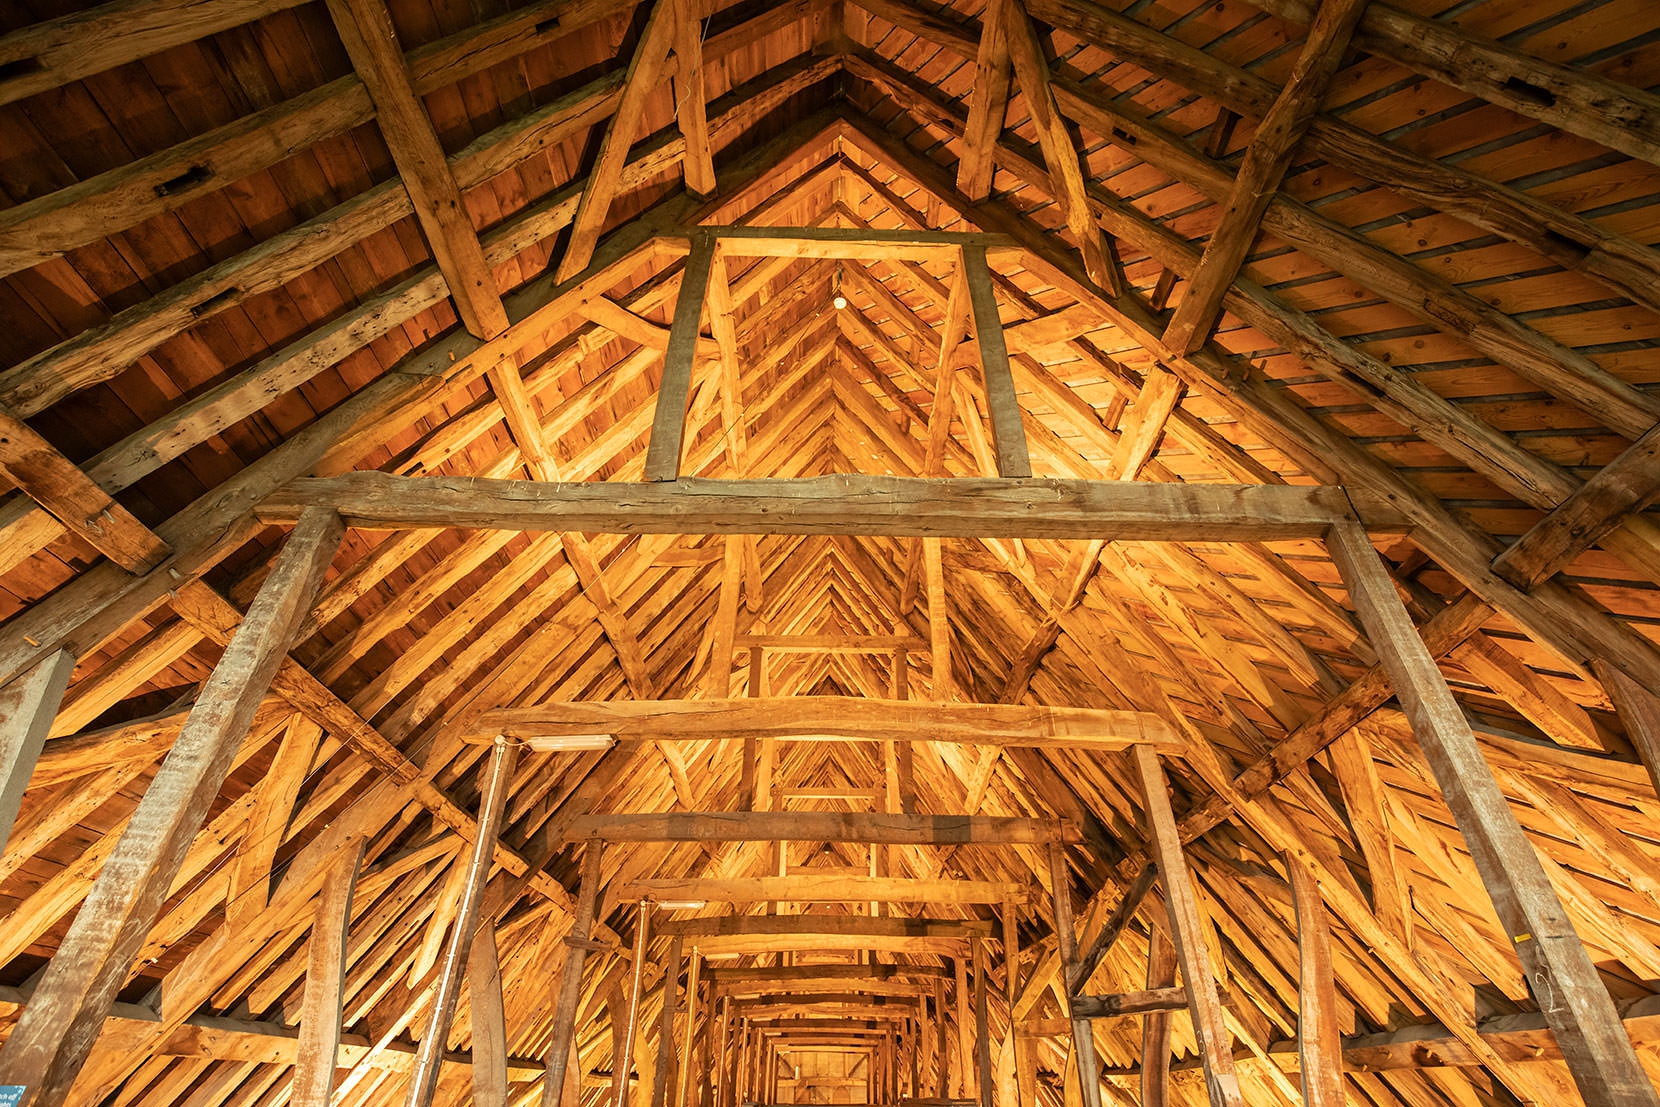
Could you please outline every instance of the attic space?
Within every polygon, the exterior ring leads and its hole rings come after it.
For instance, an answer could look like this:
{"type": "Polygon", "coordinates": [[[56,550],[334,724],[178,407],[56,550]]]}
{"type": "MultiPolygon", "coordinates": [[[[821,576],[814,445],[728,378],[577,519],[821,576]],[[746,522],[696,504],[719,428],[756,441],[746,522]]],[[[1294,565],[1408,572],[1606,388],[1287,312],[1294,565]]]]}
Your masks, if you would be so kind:
{"type": "Polygon", "coordinates": [[[1660,333],[1660,2],[1631,0],[0,0],[0,1107],[1660,1107],[1660,333]]]}

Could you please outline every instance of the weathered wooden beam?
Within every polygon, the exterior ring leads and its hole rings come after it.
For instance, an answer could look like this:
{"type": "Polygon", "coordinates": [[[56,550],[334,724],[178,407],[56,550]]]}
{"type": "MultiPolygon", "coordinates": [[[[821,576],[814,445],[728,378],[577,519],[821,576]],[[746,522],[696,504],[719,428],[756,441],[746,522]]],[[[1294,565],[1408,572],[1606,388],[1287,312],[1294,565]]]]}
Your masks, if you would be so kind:
{"type": "Polygon", "coordinates": [[[492,748],[480,806],[478,830],[462,881],[459,905],[455,913],[444,955],[438,970],[437,986],[406,1097],[407,1107],[432,1107],[451,1022],[458,999],[485,889],[493,863],[495,847],[518,753],[518,746],[504,738],[497,740],[492,748]]]}
{"type": "Polygon", "coordinates": [[[626,1019],[619,1022],[617,1009],[612,1008],[614,1107],[628,1107],[630,1087],[633,1076],[632,1064],[637,1032],[642,1016],[641,1010],[652,925],[653,907],[647,902],[642,901],[637,904],[631,974],[626,1019]]]}
{"type": "Polygon", "coordinates": [[[1052,906],[1060,984],[1059,994],[1064,996],[1065,1013],[1071,1025],[1071,1063],[1075,1069],[1083,1107],[1101,1107],[1102,1100],[1098,1061],[1092,1027],[1088,1016],[1077,1010],[1078,997],[1073,994],[1069,983],[1077,978],[1077,937],[1074,913],[1071,873],[1062,843],[1050,844],[1048,853],[1052,906]]]}
{"type": "Polygon", "coordinates": [[[363,854],[364,840],[358,837],[342,854],[319,894],[307,952],[307,965],[300,1020],[300,1033],[290,1097],[296,1107],[327,1107],[331,1103],[339,1059],[348,946],[353,899],[363,854]]]}
{"type": "Polygon", "coordinates": [[[1260,229],[1262,217],[1290,164],[1292,155],[1318,111],[1331,78],[1339,66],[1367,0],[1323,0],[1289,79],[1251,139],[1218,224],[1164,334],[1165,345],[1185,356],[1203,346],[1216,326],[1225,292],[1239,272],[1260,229]]]}
{"type": "Polygon", "coordinates": [[[909,652],[925,652],[930,645],[921,638],[905,635],[805,634],[770,634],[750,633],[738,635],[735,640],[735,648],[744,649],[760,648],[772,652],[890,654],[897,650],[909,652]]]}
{"type": "Polygon", "coordinates": [[[378,472],[356,472],[338,477],[299,479],[266,497],[257,512],[265,522],[291,522],[306,506],[321,505],[338,510],[351,526],[386,529],[432,526],[619,533],[734,533],[1217,541],[1256,541],[1317,537],[1348,509],[1340,490],[1319,487],[1103,482],[1045,479],[962,478],[951,480],[868,476],[732,481],[685,478],[656,485],[595,482],[553,485],[476,478],[400,477],[378,472]]]}
{"type": "Polygon", "coordinates": [[[647,101],[656,91],[681,21],[678,0],[655,0],[641,35],[628,64],[618,108],[608,122],[594,166],[587,177],[571,227],[569,240],[556,272],[556,280],[566,280],[588,266],[606,222],[612,204],[622,184],[630,146],[639,134],[647,101]]]}
{"type": "Polygon", "coordinates": [[[975,75],[970,94],[970,106],[962,153],[957,167],[957,188],[971,200],[980,200],[989,195],[995,171],[994,154],[1003,129],[1012,83],[1012,75],[1008,36],[1005,24],[1006,6],[999,1],[987,5],[975,62],[975,75]]]}
{"type": "Polygon", "coordinates": [[[1037,134],[1051,183],[1051,192],[1060,206],[1067,226],[1076,241],[1090,279],[1114,296],[1123,295],[1125,283],[1121,262],[1093,216],[1087,198],[1084,167],[1069,130],[1056,105],[1050,82],[1050,68],[1023,0],[998,0],[1002,7],[999,18],[1001,32],[1007,36],[1010,59],[1037,134]]]}
{"type": "MultiPolygon", "coordinates": [[[[1505,108],[1651,163],[1660,160],[1660,96],[1583,68],[1561,65],[1472,34],[1450,23],[1417,15],[1388,4],[1374,3],[1363,18],[1355,41],[1358,47],[1505,108]]],[[[1256,0],[1258,6],[1294,23],[1307,23],[1315,16],[1309,0],[1256,0]]]]}
{"type": "MultiPolygon", "coordinates": [[[[1140,1081],[1143,1107],[1168,1107],[1170,1099],[1171,1041],[1171,1015],[1166,1011],[1149,1012],[1143,1023],[1142,1050],[1140,1081]]],[[[1149,954],[1146,981],[1148,990],[1169,988],[1175,985],[1177,966],[1175,948],[1166,930],[1154,925],[1149,932],[1149,954]]],[[[1143,871],[1151,874],[1152,868],[1143,871]]]]}
{"type": "MultiPolygon", "coordinates": [[[[691,1071],[694,1061],[694,1051],[703,1031],[698,1021],[699,998],[698,993],[704,960],[700,952],[694,947],[692,953],[686,988],[686,1026],[678,1055],[676,1091],[672,1107],[686,1107],[691,1071]]],[[[715,990],[712,983],[709,990],[712,998],[715,990]]]]}
{"type": "Polygon", "coordinates": [[[149,571],[171,552],[171,547],[127,510],[35,430],[8,411],[0,407],[0,471],[15,481],[19,489],[52,515],[68,530],[123,568],[138,575],[149,571]]]}
{"type": "Polygon", "coordinates": [[[831,988],[848,991],[863,990],[866,986],[928,989],[932,985],[905,983],[909,981],[927,981],[944,976],[945,970],[935,965],[891,964],[880,963],[857,965],[740,966],[710,968],[704,977],[719,991],[747,995],[746,989],[761,992],[787,991],[796,989],[831,988]]]}
{"type": "Polygon", "coordinates": [[[1145,811],[1151,843],[1165,894],[1171,934],[1188,997],[1199,1055],[1203,1059],[1207,1089],[1212,1107],[1243,1107],[1244,1101],[1232,1060],[1231,1037],[1226,1026],[1205,939],[1205,922],[1201,916],[1169,801],[1166,778],[1156,752],[1149,750],[1132,752],[1146,802],[1145,811]]]}
{"type": "MultiPolygon", "coordinates": [[[[653,1068],[650,1107],[666,1107],[669,1085],[675,1063],[674,1023],[679,1002],[680,979],[683,960],[683,940],[677,936],[670,943],[662,984],[662,996],[656,1062],[653,1068]]],[[[695,1004],[696,972],[694,968],[687,993],[689,1014],[695,1004]]],[[[619,898],[628,898],[624,893],[618,892],[619,898]]]]}
{"type": "Polygon", "coordinates": [[[1170,986],[1150,987],[1146,991],[1097,995],[1076,995],[1071,998],[1071,1009],[1075,1017],[1091,1019],[1106,1018],[1128,1015],[1183,1010],[1189,1005],[1185,988],[1170,986]]]}
{"type": "Polygon", "coordinates": [[[1292,890],[1297,925],[1299,1018],[1297,1035],[1303,1097],[1306,1107],[1342,1107],[1347,1101],[1344,1091],[1342,1041],[1337,1006],[1337,986],[1332,958],[1329,922],[1315,877],[1299,858],[1288,855],[1284,858],[1292,890]]]}
{"type": "Polygon", "coordinates": [[[804,739],[965,742],[1009,746],[1059,746],[1114,750],[1139,742],[1175,750],[1181,745],[1175,730],[1160,716],[1151,713],[1102,709],[887,700],[834,696],[803,696],[780,698],[741,697],[732,699],[564,701],[486,711],[469,723],[469,729],[484,741],[505,733],[536,749],[539,740],[552,745],[566,738],[598,734],[665,741],[704,740],[717,735],[804,739]]]}
{"type": "Polygon", "coordinates": [[[736,903],[775,902],[846,902],[992,904],[1025,897],[1026,889],[1017,883],[994,881],[912,878],[845,874],[824,875],[798,872],[782,876],[748,877],[660,877],[640,878],[623,882],[612,893],[620,899],[649,898],[658,901],[707,901],[736,903]]]}
{"type": "Polygon", "coordinates": [[[431,120],[416,94],[384,0],[328,0],[328,9],[342,41],[375,106],[377,122],[413,204],[415,213],[465,327],[477,337],[491,338],[505,330],[509,323],[495,280],[431,120]]]}
{"type": "Polygon", "coordinates": [[[469,950],[467,967],[470,1017],[473,1043],[472,1087],[475,1107],[508,1107],[510,1075],[507,1031],[495,921],[489,918],[482,918],[469,950]]]}
{"type": "Polygon", "coordinates": [[[1075,837],[1076,830],[1062,821],[1009,817],[946,815],[901,815],[833,812],[638,812],[632,813],[583,816],[573,820],[563,833],[567,841],[597,838],[610,842],[727,841],[829,841],[916,845],[1000,845],[1041,844],[1075,837]]]}
{"type": "Polygon", "coordinates": [[[1019,404],[1017,399],[985,249],[979,246],[963,246],[962,265],[969,296],[982,369],[985,392],[999,476],[1011,478],[1031,477],[1031,467],[1019,404]]]}
{"type": "Polygon", "coordinates": [[[0,1072],[28,1088],[31,1107],[59,1107],[92,1048],[196,832],[217,795],[238,748],[303,615],[313,601],[344,531],[339,517],[325,510],[306,512],[284,548],[237,634],[227,647],[183,729],[131,818],[37,986],[30,1004],[0,1052],[0,1072]]]}
{"type": "Polygon", "coordinates": [[[1598,541],[1634,513],[1640,511],[1660,493],[1660,422],[1573,492],[1492,561],[1494,571],[1516,587],[1529,591],[1572,559],[1575,553],[1598,541]]]}
{"type": "MultiPolygon", "coordinates": [[[[679,475],[687,409],[690,398],[692,369],[715,249],[714,238],[700,233],[695,238],[682,277],[664,360],[664,369],[645,461],[644,478],[649,481],[675,481],[679,475]]],[[[658,0],[659,7],[672,6],[675,0],[658,0]]]]}
{"type": "Polygon", "coordinates": [[[9,839],[20,807],[76,663],[74,654],[61,648],[38,662],[35,666],[0,689],[0,853],[9,839]]]}
{"type": "Polygon", "coordinates": [[[704,51],[700,5],[694,0],[676,0],[674,51],[677,61],[673,81],[678,124],[687,149],[681,160],[682,177],[687,191],[700,197],[707,197],[715,193],[717,184],[709,135],[703,62],[704,51]]]}
{"type": "Polygon", "coordinates": [[[976,247],[989,250],[1010,251],[1015,245],[1007,236],[977,232],[942,231],[926,229],[882,229],[867,227],[726,225],[703,225],[678,231],[694,239],[707,233],[718,239],[723,254],[741,256],[898,261],[936,261],[959,249],[976,247]]]}
{"type": "Polygon", "coordinates": [[[582,968],[590,942],[602,879],[601,865],[604,848],[602,841],[589,840],[585,846],[577,905],[566,941],[566,950],[560,978],[549,1045],[546,1053],[541,1096],[541,1107],[561,1107],[567,1083],[566,1076],[567,1065],[574,1056],[575,1024],[582,991],[582,968]]]}
{"type": "Polygon", "coordinates": [[[1459,707],[1406,610],[1366,533],[1355,524],[1338,524],[1326,540],[1358,613],[1468,846],[1500,920],[1532,982],[1534,993],[1546,998],[1541,1008],[1557,1035],[1573,1077],[1589,1102],[1653,1106],[1660,1100],[1637,1059],[1611,999],[1539,861],[1496,782],[1459,707]]]}

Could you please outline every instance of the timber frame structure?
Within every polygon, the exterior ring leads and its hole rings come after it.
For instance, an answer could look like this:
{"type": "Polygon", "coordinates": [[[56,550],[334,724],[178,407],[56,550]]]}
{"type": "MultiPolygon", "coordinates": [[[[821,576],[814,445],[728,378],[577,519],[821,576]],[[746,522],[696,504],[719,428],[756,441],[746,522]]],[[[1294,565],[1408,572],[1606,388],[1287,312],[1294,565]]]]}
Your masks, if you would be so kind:
{"type": "Polygon", "coordinates": [[[0,1103],[216,1107],[733,1107],[795,1103],[1010,1107],[1660,1105],[1660,431],[1660,5],[1643,0],[20,0],[0,7],[0,1048],[0,1103]]]}

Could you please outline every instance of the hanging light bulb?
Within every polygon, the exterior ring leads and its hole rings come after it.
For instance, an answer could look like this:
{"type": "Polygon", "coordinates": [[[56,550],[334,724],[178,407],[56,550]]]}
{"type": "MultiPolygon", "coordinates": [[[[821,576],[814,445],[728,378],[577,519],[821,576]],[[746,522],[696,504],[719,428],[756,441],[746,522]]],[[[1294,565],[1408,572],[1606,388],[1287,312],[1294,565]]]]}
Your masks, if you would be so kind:
{"type": "Polygon", "coordinates": [[[845,309],[848,304],[848,300],[841,290],[841,268],[838,264],[833,276],[832,289],[832,304],[838,310],[845,309]]]}

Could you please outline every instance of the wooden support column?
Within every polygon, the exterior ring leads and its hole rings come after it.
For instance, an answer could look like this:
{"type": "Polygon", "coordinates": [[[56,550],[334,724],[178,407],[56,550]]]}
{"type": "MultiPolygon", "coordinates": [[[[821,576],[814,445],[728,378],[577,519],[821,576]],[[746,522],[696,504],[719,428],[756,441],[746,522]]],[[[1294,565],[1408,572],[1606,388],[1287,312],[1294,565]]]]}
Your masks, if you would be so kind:
{"type": "Polygon", "coordinates": [[[546,1058],[541,1103],[542,1107],[562,1107],[567,1063],[573,1053],[575,1022],[581,991],[582,967],[589,947],[602,875],[603,841],[596,839],[586,843],[576,910],[570,930],[565,940],[567,948],[556,1004],[551,1038],[546,1058]]]}
{"type": "MultiPolygon", "coordinates": [[[[694,945],[690,960],[686,990],[686,1025],[679,1055],[675,1097],[673,1107],[686,1107],[689,1075],[693,1062],[693,1044],[700,1029],[697,1021],[698,991],[702,959],[699,949],[694,945]]],[[[676,939],[677,948],[680,939],[676,939]]]]}
{"type": "Polygon", "coordinates": [[[984,246],[963,246],[962,262],[970,298],[997,463],[998,475],[1004,477],[1030,477],[1032,473],[1025,434],[984,246]]]}
{"type": "Polygon", "coordinates": [[[472,1086],[475,1107],[507,1107],[509,1090],[508,1043],[495,922],[487,912],[476,932],[468,956],[468,982],[472,1037],[472,1086]]]}
{"type": "Polygon", "coordinates": [[[1187,992],[1199,1055],[1203,1063],[1211,1107],[1243,1107],[1244,1102],[1233,1064],[1231,1042],[1204,938],[1204,928],[1170,804],[1165,776],[1155,751],[1139,744],[1133,752],[1146,800],[1150,840],[1164,887],[1172,936],[1187,992]]]}
{"type": "Polygon", "coordinates": [[[1054,926],[1064,994],[1073,1034],[1072,1055],[1076,1063],[1079,1086],[1084,1107],[1101,1107],[1100,1077],[1091,1021],[1086,1017],[1079,1017],[1072,1009],[1075,990],[1081,982],[1077,978],[1077,952],[1070,872],[1063,845],[1057,842],[1050,845],[1049,855],[1054,926]]]}
{"type": "Polygon", "coordinates": [[[1587,1103],[1656,1107],[1660,1098],[1641,1066],[1612,1001],[1531,846],[1497,784],[1462,711],[1423,642],[1374,547],[1358,522],[1334,524],[1327,540],[1355,608],[1467,844],[1499,918],[1526,970],[1529,986],[1561,1046],[1566,1063],[1587,1103]]]}
{"type": "Polygon", "coordinates": [[[924,537],[921,541],[924,558],[924,573],[928,612],[931,664],[930,678],[932,687],[931,699],[937,702],[945,702],[955,698],[954,682],[951,667],[950,628],[946,607],[946,593],[943,575],[941,539],[924,537]]]}
{"type": "MultiPolygon", "coordinates": [[[[1147,1013],[1143,1019],[1143,1044],[1141,1066],[1142,1107],[1167,1107],[1170,1093],[1171,1043],[1171,1014],[1167,1009],[1147,1013]]],[[[1175,985],[1176,975],[1175,950],[1165,930],[1158,926],[1149,926],[1149,960],[1146,979],[1147,990],[1170,988],[1175,985]]]]}
{"type": "Polygon", "coordinates": [[[75,656],[66,649],[60,649],[33,665],[31,669],[0,689],[0,851],[4,850],[30,779],[75,666],[75,656]]]}
{"type": "Polygon", "coordinates": [[[300,1021],[300,1036],[289,1100],[296,1107],[328,1107],[331,1101],[338,1060],[352,899],[365,841],[359,836],[342,852],[339,862],[328,876],[319,895],[307,953],[308,957],[300,1021]]]}
{"type": "Polygon", "coordinates": [[[648,900],[641,900],[638,904],[636,931],[633,955],[634,959],[632,971],[625,1032],[622,1039],[620,1053],[613,1054],[613,1072],[621,1076],[615,1082],[617,1091],[613,1107],[628,1107],[630,1082],[636,1033],[638,1028],[643,989],[645,962],[649,939],[653,904],[648,900]]]}
{"type": "Polygon", "coordinates": [[[184,860],[192,840],[219,791],[275,673],[317,595],[344,530],[337,514],[322,508],[304,512],[244,620],[229,643],[170,750],[103,867],[0,1054],[0,1070],[9,1082],[28,1088],[24,1101],[32,1107],[59,1107],[94,1044],[184,860]]]}
{"type": "Polygon", "coordinates": [[[1283,856],[1292,890],[1297,924],[1299,970],[1298,979],[1299,1015],[1297,1039],[1304,1107],[1345,1107],[1342,1036],[1337,1013],[1336,987],[1327,914],[1315,878],[1298,856],[1287,854],[1283,856]]]}
{"type": "Polygon", "coordinates": [[[975,939],[973,945],[974,977],[974,1008],[976,1051],[976,1079],[980,1107],[993,1107],[995,1085],[993,1080],[988,1016],[989,962],[987,943],[984,939],[975,939]]]}
{"type": "Polygon", "coordinates": [[[490,873],[504,809],[519,748],[517,742],[499,735],[493,744],[481,806],[479,828],[467,866],[459,905],[440,967],[433,1007],[416,1058],[406,1099],[407,1107],[431,1107],[447,1046],[450,1024],[458,999],[481,902],[490,873]]]}
{"type": "Polygon", "coordinates": [[[958,1098],[972,1098],[975,1093],[975,1078],[977,1074],[974,1031],[972,1023],[972,1000],[969,990],[966,958],[959,956],[953,958],[955,1015],[957,1032],[957,1078],[955,1090],[958,1098]]]}
{"type": "Polygon", "coordinates": [[[934,982],[935,1050],[936,1067],[935,1080],[935,1098],[948,1098],[950,1094],[949,1079],[950,1067],[948,1059],[948,1025],[946,1001],[946,985],[943,978],[936,978],[934,982]]]}
{"type": "MultiPolygon", "coordinates": [[[[644,479],[648,481],[672,481],[678,478],[694,360],[715,247],[715,238],[706,232],[694,232],[690,252],[682,275],[667,347],[664,354],[664,369],[644,466],[644,479]]],[[[672,6],[672,0],[659,0],[658,7],[672,6]]]]}
{"type": "MultiPolygon", "coordinates": [[[[671,941],[663,983],[661,1017],[657,1059],[654,1071],[650,1107],[665,1107],[671,1072],[675,1062],[674,1037],[674,1021],[678,1005],[679,981],[683,958],[683,940],[677,934],[671,941]]],[[[688,1001],[688,1013],[692,1009],[688,1001]]]]}

